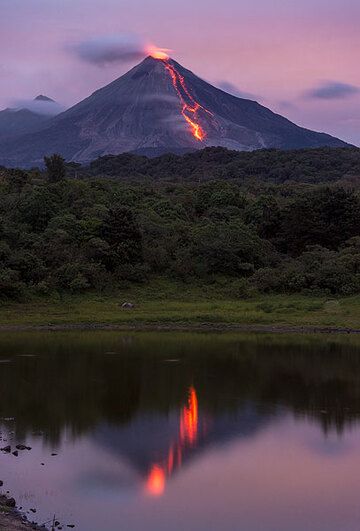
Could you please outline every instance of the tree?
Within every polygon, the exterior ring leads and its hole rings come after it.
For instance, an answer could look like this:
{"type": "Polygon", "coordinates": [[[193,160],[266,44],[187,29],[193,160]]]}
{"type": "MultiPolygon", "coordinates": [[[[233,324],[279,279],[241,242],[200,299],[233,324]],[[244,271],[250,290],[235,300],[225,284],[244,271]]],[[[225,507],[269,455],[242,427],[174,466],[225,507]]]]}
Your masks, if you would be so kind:
{"type": "Polygon", "coordinates": [[[15,170],[10,170],[9,175],[9,181],[14,188],[19,194],[23,188],[29,181],[29,177],[27,173],[19,169],[13,169],[15,170]]]}
{"type": "Polygon", "coordinates": [[[16,214],[20,222],[28,224],[34,232],[42,232],[46,228],[49,221],[57,212],[61,206],[57,201],[57,197],[49,187],[34,186],[28,191],[20,196],[16,214]]]}
{"type": "Polygon", "coordinates": [[[360,201],[354,192],[345,190],[341,188],[326,188],[317,189],[296,198],[285,210],[282,217],[282,225],[279,232],[279,239],[282,246],[281,250],[298,257],[308,246],[317,245],[335,250],[345,241],[359,234],[360,220],[360,201]]]}
{"type": "Polygon", "coordinates": [[[115,206],[109,210],[102,229],[102,238],[110,246],[105,265],[109,271],[113,271],[120,266],[126,264],[136,265],[143,262],[143,257],[142,236],[134,215],[132,211],[126,207],[122,206],[115,206]]]}
{"type": "Polygon", "coordinates": [[[66,170],[65,161],[62,156],[58,154],[54,154],[49,157],[44,156],[44,160],[47,170],[48,178],[50,182],[56,182],[60,181],[64,179],[66,175],[66,170]]]}
{"type": "Polygon", "coordinates": [[[251,228],[245,225],[240,221],[232,221],[228,223],[222,222],[203,222],[192,229],[190,233],[192,240],[191,256],[195,263],[198,274],[220,274],[238,276],[250,276],[256,268],[268,265],[272,263],[276,260],[276,255],[275,251],[270,243],[259,238],[251,228]]]}

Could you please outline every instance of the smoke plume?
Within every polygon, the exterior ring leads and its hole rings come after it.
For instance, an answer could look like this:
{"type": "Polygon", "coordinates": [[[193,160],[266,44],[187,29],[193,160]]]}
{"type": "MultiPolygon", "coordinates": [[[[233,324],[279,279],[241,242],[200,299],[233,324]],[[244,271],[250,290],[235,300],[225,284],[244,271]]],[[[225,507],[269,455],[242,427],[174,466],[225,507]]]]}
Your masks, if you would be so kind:
{"type": "Polygon", "coordinates": [[[145,42],[137,36],[122,34],[101,36],[80,42],[72,46],[72,51],[83,61],[99,66],[105,66],[114,63],[123,63],[140,59],[146,56],[147,50],[147,46],[145,42]]]}

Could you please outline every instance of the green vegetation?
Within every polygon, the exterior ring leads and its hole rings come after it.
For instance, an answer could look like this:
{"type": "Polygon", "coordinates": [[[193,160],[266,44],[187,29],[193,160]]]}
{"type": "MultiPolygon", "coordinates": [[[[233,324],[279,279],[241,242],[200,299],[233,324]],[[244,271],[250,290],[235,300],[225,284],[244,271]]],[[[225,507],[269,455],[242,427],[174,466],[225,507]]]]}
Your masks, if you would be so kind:
{"type": "Polygon", "coordinates": [[[115,295],[82,294],[76,295],[66,294],[57,298],[40,298],[24,302],[8,302],[0,307],[0,325],[55,325],[78,324],[139,325],[167,325],[175,327],[188,326],[206,326],[270,325],[298,327],[340,327],[360,329],[360,296],[332,299],[322,296],[315,297],[298,295],[260,295],[244,300],[236,299],[230,296],[231,283],[226,289],[220,284],[209,286],[184,285],[178,282],[170,282],[163,279],[155,279],[149,284],[139,286],[133,285],[126,289],[121,290],[115,295]],[[124,301],[132,301],[135,305],[134,309],[126,310],[121,307],[124,301]]]}
{"type": "MultiPolygon", "coordinates": [[[[143,178],[135,182],[128,165],[140,158],[129,155],[100,159],[88,169],[66,164],[56,155],[46,159],[47,172],[0,169],[0,297],[4,303],[14,300],[22,303],[37,323],[36,310],[44,304],[50,316],[63,311],[65,300],[78,301],[70,313],[75,321],[89,318],[96,321],[129,320],[125,314],[114,310],[120,300],[134,297],[142,303],[131,315],[131,319],[143,321],[173,320],[237,322],[288,322],[307,323],[357,325],[350,313],[356,298],[340,305],[344,312],[333,316],[323,307],[327,299],[360,295],[360,198],[354,171],[358,171],[359,150],[306,150],[292,153],[271,151],[241,154],[215,148],[182,157],[184,174],[192,163],[194,170],[181,181],[169,161],[178,161],[179,157],[168,156],[145,162],[158,167],[159,179],[143,178]],[[247,161],[248,178],[242,179],[195,180],[196,168],[204,174],[207,167],[229,169],[229,159],[240,172],[240,161],[247,161]],[[304,181],[308,181],[308,170],[318,168],[319,181],[324,180],[323,174],[326,160],[333,165],[329,181],[333,180],[335,173],[342,178],[336,182],[315,184],[300,182],[299,172],[304,171],[304,181]],[[269,161],[274,165],[266,173],[287,166],[294,179],[279,184],[269,182],[260,171],[269,161]],[[96,167],[113,164],[113,169],[123,162],[130,180],[91,175],[96,167]],[[277,299],[276,295],[284,294],[305,300],[295,312],[286,304],[293,304],[293,298],[277,299]],[[338,164],[334,158],[334,152],[338,152],[338,164]],[[166,165],[169,173],[163,178],[166,165]]],[[[1,322],[7,322],[6,311],[3,306],[1,322]]]]}
{"type": "Polygon", "coordinates": [[[60,181],[66,177],[66,170],[65,161],[59,154],[55,154],[50,157],[44,157],[44,161],[47,171],[47,175],[50,182],[56,182],[60,181]]]}
{"type": "Polygon", "coordinates": [[[210,180],[230,180],[253,185],[260,181],[279,184],[287,182],[310,183],[334,182],[344,178],[350,182],[360,175],[360,148],[325,148],[282,151],[274,149],[260,150],[249,152],[230,151],[223,148],[208,148],[181,156],[170,154],[151,159],[143,156],[125,154],[114,156],[110,155],[99,158],[90,164],[89,168],[81,169],[79,165],[70,164],[70,170],[86,174],[111,176],[129,181],[129,179],[143,179],[160,180],[174,182],[202,182],[210,180]]]}

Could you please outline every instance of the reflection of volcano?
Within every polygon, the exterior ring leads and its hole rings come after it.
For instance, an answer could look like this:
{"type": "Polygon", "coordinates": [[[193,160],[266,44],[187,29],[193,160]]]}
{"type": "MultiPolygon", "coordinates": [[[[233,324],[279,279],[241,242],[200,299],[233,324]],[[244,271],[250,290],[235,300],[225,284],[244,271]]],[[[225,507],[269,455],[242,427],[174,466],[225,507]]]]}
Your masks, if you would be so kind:
{"type": "Polygon", "coordinates": [[[149,493],[153,495],[159,495],[163,493],[165,486],[166,477],[171,475],[176,468],[180,467],[182,463],[183,454],[186,450],[196,446],[199,434],[199,424],[198,401],[195,389],[191,386],[188,392],[187,404],[182,409],[180,415],[179,430],[179,434],[170,446],[166,459],[162,462],[154,463],[151,467],[146,484],[146,488],[149,493]]]}
{"type": "Polygon", "coordinates": [[[178,412],[173,411],[168,415],[139,415],[129,424],[125,427],[103,426],[96,431],[95,436],[96,442],[113,453],[117,453],[131,462],[144,478],[146,493],[158,496],[164,492],[167,480],[187,462],[206,449],[212,444],[220,444],[236,437],[246,437],[253,436],[269,421],[269,415],[259,414],[251,404],[242,405],[237,411],[230,414],[211,415],[202,409],[195,387],[189,386],[185,403],[178,412]]]}

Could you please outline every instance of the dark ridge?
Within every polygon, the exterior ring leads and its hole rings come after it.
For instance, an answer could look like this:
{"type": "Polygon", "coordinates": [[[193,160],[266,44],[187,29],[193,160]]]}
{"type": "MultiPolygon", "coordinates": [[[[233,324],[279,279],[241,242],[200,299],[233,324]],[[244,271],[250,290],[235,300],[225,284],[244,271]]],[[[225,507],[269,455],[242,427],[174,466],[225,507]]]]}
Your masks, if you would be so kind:
{"type": "Polygon", "coordinates": [[[34,101],[52,102],[54,102],[56,101],[46,96],[42,95],[38,95],[38,96],[34,98],[34,101]]]}
{"type": "Polygon", "coordinates": [[[324,148],[282,151],[273,149],[245,152],[231,151],[224,148],[208,148],[190,153],[173,153],[165,152],[157,156],[151,156],[155,151],[140,150],[135,153],[126,153],[118,155],[109,155],[97,158],[84,170],[92,175],[104,175],[123,179],[142,178],[149,178],[155,180],[182,181],[207,181],[217,179],[240,181],[267,181],[275,183],[283,183],[289,181],[303,183],[333,182],[342,179],[360,181],[360,148],[324,148]]]}

